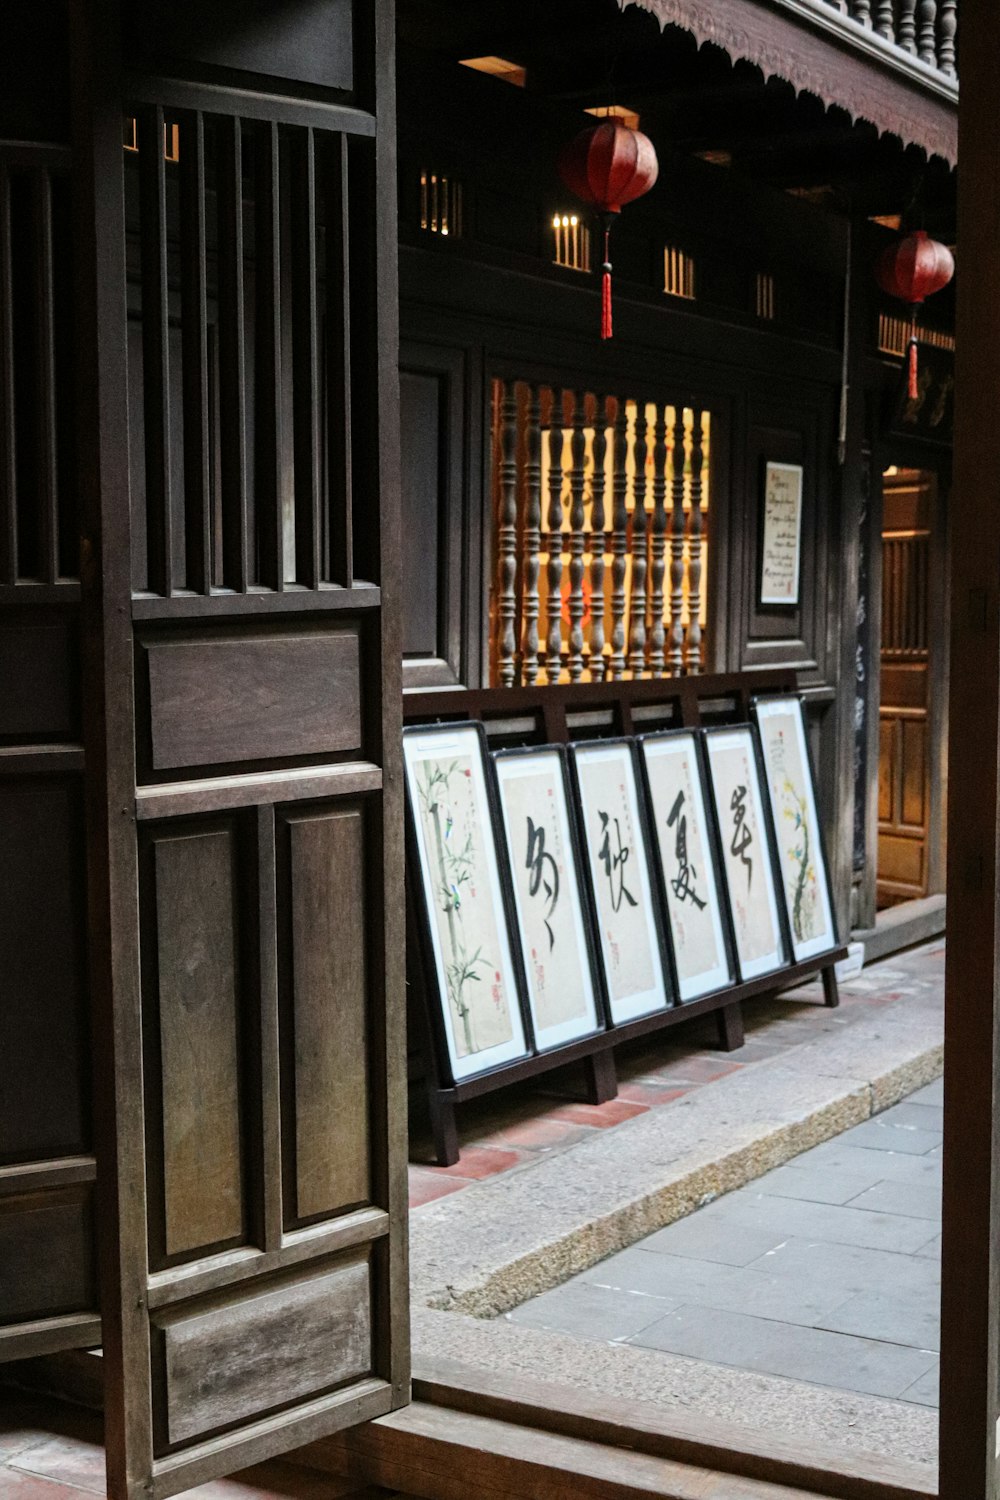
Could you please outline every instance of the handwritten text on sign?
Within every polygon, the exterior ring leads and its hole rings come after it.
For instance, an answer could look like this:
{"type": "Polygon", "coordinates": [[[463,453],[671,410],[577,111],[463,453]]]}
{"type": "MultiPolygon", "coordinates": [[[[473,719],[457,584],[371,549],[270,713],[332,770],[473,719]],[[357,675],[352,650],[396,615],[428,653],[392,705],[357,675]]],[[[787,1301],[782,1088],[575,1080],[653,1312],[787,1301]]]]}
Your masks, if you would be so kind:
{"type": "Polygon", "coordinates": [[[764,504],[764,526],[760,602],[764,604],[797,604],[799,599],[799,576],[803,472],[801,466],[768,462],[766,469],[764,504]]]}

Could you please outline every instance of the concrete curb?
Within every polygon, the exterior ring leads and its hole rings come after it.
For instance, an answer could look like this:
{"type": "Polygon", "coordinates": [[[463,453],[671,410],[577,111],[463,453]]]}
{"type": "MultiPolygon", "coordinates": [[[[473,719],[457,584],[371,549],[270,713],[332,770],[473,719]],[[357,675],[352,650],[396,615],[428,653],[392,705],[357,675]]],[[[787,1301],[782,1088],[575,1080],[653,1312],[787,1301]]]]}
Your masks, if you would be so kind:
{"type": "Polygon", "coordinates": [[[940,997],[908,997],[780,1058],[757,1063],[589,1141],[569,1153],[542,1160],[429,1205],[412,1217],[411,1246],[414,1303],[489,1320],[585,1271],[603,1259],[885,1109],[940,1075],[943,1064],[940,997]]]}

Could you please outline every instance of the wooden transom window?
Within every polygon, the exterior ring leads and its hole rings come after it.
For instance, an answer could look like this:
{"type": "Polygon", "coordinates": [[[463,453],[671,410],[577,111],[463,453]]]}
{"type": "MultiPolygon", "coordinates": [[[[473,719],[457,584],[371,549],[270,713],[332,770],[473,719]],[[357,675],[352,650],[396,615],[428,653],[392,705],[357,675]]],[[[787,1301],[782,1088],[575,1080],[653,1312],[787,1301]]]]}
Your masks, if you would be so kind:
{"type": "Polygon", "coordinates": [[[490,614],[490,670],[493,686],[608,680],[701,672],[704,663],[710,474],[711,417],[708,411],[634,397],[597,395],[524,382],[496,380],[492,387],[492,463],[493,572],[490,614]]]}

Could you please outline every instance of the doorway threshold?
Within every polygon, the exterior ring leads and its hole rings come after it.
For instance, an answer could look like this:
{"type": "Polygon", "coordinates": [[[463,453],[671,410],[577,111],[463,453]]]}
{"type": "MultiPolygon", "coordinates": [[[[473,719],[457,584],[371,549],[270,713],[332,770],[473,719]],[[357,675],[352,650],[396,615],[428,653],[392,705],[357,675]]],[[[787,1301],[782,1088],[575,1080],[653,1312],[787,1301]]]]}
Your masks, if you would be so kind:
{"type": "Polygon", "coordinates": [[[864,944],[864,964],[869,964],[943,935],[946,929],[946,896],[942,893],[901,903],[887,908],[877,914],[875,927],[856,930],[852,933],[852,941],[864,944]]]}

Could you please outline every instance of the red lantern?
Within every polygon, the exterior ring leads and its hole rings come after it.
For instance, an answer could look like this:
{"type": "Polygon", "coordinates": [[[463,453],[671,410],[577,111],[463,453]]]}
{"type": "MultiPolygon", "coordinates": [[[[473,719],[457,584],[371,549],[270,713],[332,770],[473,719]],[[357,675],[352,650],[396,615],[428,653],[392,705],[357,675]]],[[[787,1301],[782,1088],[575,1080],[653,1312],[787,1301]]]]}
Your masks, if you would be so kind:
{"type": "Polygon", "coordinates": [[[919,230],[905,236],[882,252],[876,264],[875,273],[879,284],[885,292],[908,303],[911,310],[911,331],[908,353],[909,372],[908,393],[911,400],[918,397],[917,369],[917,313],[926,298],[945,287],[952,279],[954,272],[954,259],[948,247],[930,238],[925,231],[919,230]]]}
{"type": "Polygon", "coordinates": [[[610,238],[611,223],[623,206],[648,192],[657,181],[658,163],[653,143],[642,133],[627,126],[618,118],[609,117],[580,132],[561,153],[558,163],[560,174],[570,191],[597,210],[602,217],[604,236],[604,250],[602,292],[602,340],[612,337],[610,238]]]}

